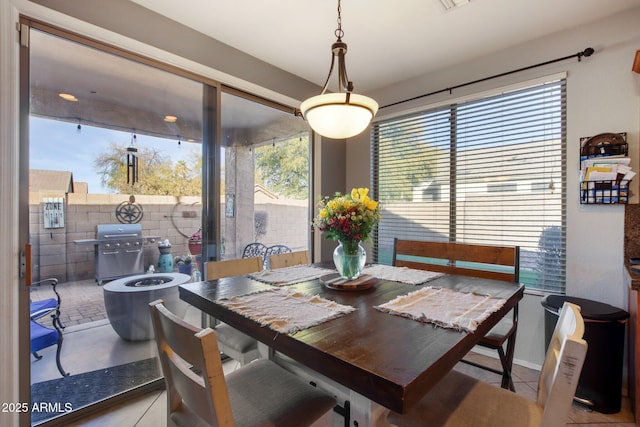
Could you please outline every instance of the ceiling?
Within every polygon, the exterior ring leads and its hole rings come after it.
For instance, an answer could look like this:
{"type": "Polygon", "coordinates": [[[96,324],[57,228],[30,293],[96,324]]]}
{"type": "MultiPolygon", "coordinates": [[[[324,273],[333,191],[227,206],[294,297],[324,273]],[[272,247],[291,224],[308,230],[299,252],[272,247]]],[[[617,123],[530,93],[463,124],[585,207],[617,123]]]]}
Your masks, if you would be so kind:
{"type": "MultiPolygon", "coordinates": [[[[497,51],[556,32],[592,22],[640,5],[638,0],[473,0],[466,5],[446,11],[439,0],[343,0],[342,7],[343,41],[348,44],[347,67],[349,77],[354,83],[356,92],[364,93],[497,51]]],[[[188,0],[177,5],[175,0],[131,0],[136,3],[309,81],[322,86],[328,74],[331,57],[331,45],[336,39],[334,32],[337,27],[337,0],[236,0],[230,1],[188,0]]],[[[588,46],[576,46],[577,51],[588,46]]]]}
{"type": "MultiPolygon", "coordinates": [[[[82,125],[88,125],[191,142],[200,142],[202,135],[202,84],[198,82],[140,63],[40,31],[33,30],[30,35],[30,75],[31,91],[30,110],[32,115],[82,125]],[[72,94],[77,100],[71,102],[59,97],[60,93],[72,94]],[[173,115],[178,119],[174,122],[164,121],[165,115],[173,115]]],[[[258,145],[306,131],[306,124],[288,113],[223,92],[221,122],[223,144],[258,145]]]]}
{"type": "MultiPolygon", "coordinates": [[[[446,11],[439,0],[344,0],[342,4],[343,40],[349,48],[346,60],[349,77],[354,83],[356,92],[366,94],[371,91],[559,31],[585,24],[639,5],[640,0],[473,0],[464,6],[446,11]]],[[[193,82],[128,60],[52,36],[32,36],[32,113],[65,121],[92,123],[100,126],[166,136],[178,139],[199,140],[201,125],[201,87],[193,82]],[[57,97],[63,91],[80,97],[78,102],[70,103],[57,97]],[[171,124],[161,121],[165,114],[178,115],[178,123],[171,124]]],[[[331,45],[336,41],[337,0],[236,0],[230,1],[186,0],[177,7],[175,0],[130,0],[136,3],[320,86],[326,79],[331,59],[331,45]]],[[[292,128],[281,125],[283,112],[228,95],[224,100],[222,124],[225,141],[244,139],[249,144],[271,140],[274,127],[280,130],[276,133],[299,132],[307,126],[301,121],[292,128]],[[251,130],[257,130],[251,138],[245,136],[251,130]],[[269,130],[269,139],[264,134],[265,128],[269,130]]]]}

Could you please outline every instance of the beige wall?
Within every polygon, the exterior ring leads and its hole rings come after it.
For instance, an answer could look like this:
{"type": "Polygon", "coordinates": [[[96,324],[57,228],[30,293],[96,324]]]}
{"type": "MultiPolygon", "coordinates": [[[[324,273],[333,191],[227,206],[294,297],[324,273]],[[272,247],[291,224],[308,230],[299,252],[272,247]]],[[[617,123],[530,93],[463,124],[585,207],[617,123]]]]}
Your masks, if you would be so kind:
{"type": "MultiPolygon", "coordinates": [[[[117,206],[129,199],[129,195],[85,194],[68,194],[65,209],[65,228],[44,229],[42,195],[38,193],[31,193],[29,221],[32,250],[32,275],[34,280],[55,276],[60,282],[91,279],[95,277],[95,246],[78,244],[73,241],[95,239],[96,225],[118,223],[115,213],[117,206]]],[[[182,214],[182,209],[175,210],[178,199],[168,196],[136,196],[136,202],[143,207],[143,217],[140,223],[145,237],[155,236],[162,240],[167,239],[172,243],[172,256],[188,254],[188,239],[182,234],[191,235],[201,226],[200,197],[181,197],[180,202],[187,206],[193,205],[193,211],[197,212],[197,217],[185,218],[182,214]]],[[[308,246],[308,233],[310,225],[306,201],[286,200],[274,200],[255,204],[255,211],[264,212],[267,219],[266,233],[258,239],[267,245],[284,244],[295,250],[306,250],[308,246]]],[[[245,245],[254,241],[252,217],[244,220],[245,225],[240,227],[249,231],[246,238],[225,246],[228,250],[223,254],[223,258],[240,258],[245,245]]],[[[144,244],[144,264],[145,270],[152,264],[157,265],[159,255],[157,242],[144,244]]],[[[235,235],[225,237],[227,244],[235,235]]],[[[220,212],[225,212],[223,203],[220,212]]]]}
{"type": "MultiPolygon", "coordinates": [[[[97,224],[118,224],[115,212],[120,203],[128,201],[129,195],[85,194],[68,194],[65,210],[65,228],[45,229],[42,216],[43,210],[39,193],[31,193],[30,214],[30,237],[32,245],[33,275],[34,280],[49,277],[55,277],[62,282],[95,278],[95,254],[93,245],[80,245],[73,242],[77,240],[95,239],[97,224]]],[[[177,201],[175,197],[163,196],[136,196],[136,202],[142,206],[143,216],[140,222],[143,230],[143,236],[157,236],[161,240],[168,239],[172,244],[172,252],[174,256],[188,253],[188,239],[180,233],[189,235],[197,230],[201,225],[200,204],[200,197],[181,197],[180,202],[187,204],[199,203],[193,209],[197,211],[197,218],[184,218],[181,210],[179,215],[173,214],[177,201]]],[[[151,264],[157,264],[159,253],[155,242],[146,244],[144,248],[144,263],[145,269],[151,264]]]]}

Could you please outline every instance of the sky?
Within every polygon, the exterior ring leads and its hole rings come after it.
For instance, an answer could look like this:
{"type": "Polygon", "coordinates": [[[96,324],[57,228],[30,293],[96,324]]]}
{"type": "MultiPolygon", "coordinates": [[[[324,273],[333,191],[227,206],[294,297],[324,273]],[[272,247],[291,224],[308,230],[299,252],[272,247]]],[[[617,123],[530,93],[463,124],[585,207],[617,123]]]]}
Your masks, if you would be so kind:
{"type": "MultiPolygon", "coordinates": [[[[77,124],[73,123],[44,119],[30,116],[30,169],[37,169],[67,171],[72,172],[74,182],[87,182],[89,193],[97,194],[102,193],[109,193],[102,186],[94,165],[94,160],[98,154],[105,152],[112,142],[129,146],[132,138],[131,133],[118,131],[95,127],[83,124],[80,131],[77,130],[77,124]]],[[[155,147],[163,156],[171,158],[174,164],[179,160],[187,159],[191,151],[200,152],[200,144],[190,143],[183,141],[179,145],[177,140],[162,139],[143,135],[136,135],[135,147],[139,149],[143,147],[155,147]]]]}

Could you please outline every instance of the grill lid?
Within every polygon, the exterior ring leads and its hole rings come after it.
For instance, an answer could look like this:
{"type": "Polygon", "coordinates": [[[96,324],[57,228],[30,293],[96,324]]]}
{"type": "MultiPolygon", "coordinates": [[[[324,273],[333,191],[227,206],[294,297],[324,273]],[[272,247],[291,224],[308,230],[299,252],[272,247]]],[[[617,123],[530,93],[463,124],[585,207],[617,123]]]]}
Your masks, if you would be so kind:
{"type": "Polygon", "coordinates": [[[98,241],[120,240],[127,239],[138,239],[142,237],[142,226],[139,224],[102,224],[97,226],[96,237],[98,241]]]}

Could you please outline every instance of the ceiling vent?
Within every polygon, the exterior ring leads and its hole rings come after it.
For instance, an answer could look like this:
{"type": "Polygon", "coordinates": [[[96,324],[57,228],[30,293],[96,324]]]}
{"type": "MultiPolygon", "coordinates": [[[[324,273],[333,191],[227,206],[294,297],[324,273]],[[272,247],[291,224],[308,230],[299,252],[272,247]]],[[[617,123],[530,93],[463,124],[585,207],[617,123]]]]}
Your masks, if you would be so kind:
{"type": "Polygon", "coordinates": [[[463,6],[469,3],[471,1],[469,0],[439,0],[445,9],[447,11],[463,6]]]}

